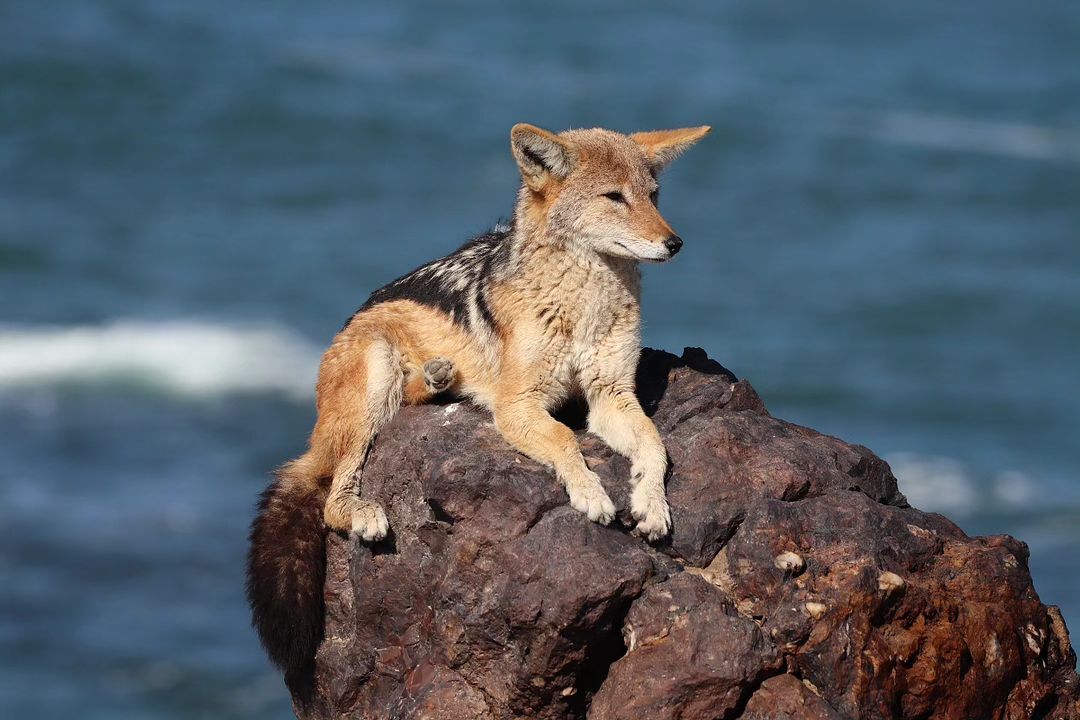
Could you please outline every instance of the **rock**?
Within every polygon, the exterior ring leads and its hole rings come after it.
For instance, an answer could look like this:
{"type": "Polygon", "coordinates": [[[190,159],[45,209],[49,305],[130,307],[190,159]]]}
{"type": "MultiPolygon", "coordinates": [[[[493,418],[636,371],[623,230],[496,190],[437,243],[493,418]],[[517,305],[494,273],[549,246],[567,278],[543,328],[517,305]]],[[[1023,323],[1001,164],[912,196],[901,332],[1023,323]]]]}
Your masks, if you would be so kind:
{"type": "Polygon", "coordinates": [[[744,720],[842,720],[842,716],[838,713],[813,690],[809,683],[802,682],[790,674],[785,673],[766,679],[753,694],[740,718],[744,720]]]}
{"type": "MultiPolygon", "coordinates": [[[[755,391],[696,349],[680,357],[646,350],[638,369],[639,394],[665,439],[673,464],[668,486],[674,524],[672,538],[652,547],[629,533],[627,463],[591,436],[579,433],[584,452],[620,510],[612,527],[600,527],[570,508],[552,473],[508,448],[485,414],[465,404],[404,408],[380,434],[363,473],[362,494],[386,504],[392,536],[372,548],[333,534],[327,539],[326,634],[317,656],[314,698],[297,712],[303,718],[800,718],[1063,718],[1080,716],[1075,659],[1060,612],[1039,602],[1028,571],[1026,546],[1008,537],[971,538],[943,517],[909,507],[886,463],[868,450],[771,417],[755,391]]],[[[580,424],[581,412],[565,414],[580,424]]]]}
{"type": "Polygon", "coordinates": [[[747,689],[778,673],[784,666],[783,654],[764,635],[762,629],[753,619],[743,616],[707,582],[697,575],[683,572],[672,575],[667,581],[652,585],[632,606],[623,624],[626,655],[618,660],[594,697],[588,716],[600,720],[613,720],[617,718],[686,718],[729,717],[741,704],[747,689]]]}

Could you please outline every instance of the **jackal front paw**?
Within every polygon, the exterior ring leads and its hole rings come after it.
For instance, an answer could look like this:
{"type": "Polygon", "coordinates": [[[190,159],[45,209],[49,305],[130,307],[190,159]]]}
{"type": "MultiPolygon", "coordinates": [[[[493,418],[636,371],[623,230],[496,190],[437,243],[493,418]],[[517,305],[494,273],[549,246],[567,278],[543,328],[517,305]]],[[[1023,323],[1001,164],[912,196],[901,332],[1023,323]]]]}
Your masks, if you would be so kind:
{"type": "Polygon", "coordinates": [[[637,522],[634,530],[635,534],[646,538],[650,541],[655,541],[664,537],[670,532],[671,526],[670,510],[662,486],[658,489],[650,487],[640,482],[631,494],[631,513],[637,522]]]}
{"type": "Polygon", "coordinates": [[[439,357],[428,361],[424,364],[423,369],[424,380],[426,385],[431,392],[436,394],[442,392],[451,386],[455,378],[455,370],[452,361],[446,358],[439,357]]]}
{"type": "Polygon", "coordinates": [[[388,522],[384,511],[378,504],[367,501],[360,501],[351,514],[351,531],[366,542],[376,542],[386,537],[388,530],[388,522]]]}
{"type": "Polygon", "coordinates": [[[604,525],[609,524],[615,515],[615,507],[597,477],[593,474],[592,478],[566,483],[566,489],[570,499],[570,506],[586,515],[589,519],[604,525]]]}

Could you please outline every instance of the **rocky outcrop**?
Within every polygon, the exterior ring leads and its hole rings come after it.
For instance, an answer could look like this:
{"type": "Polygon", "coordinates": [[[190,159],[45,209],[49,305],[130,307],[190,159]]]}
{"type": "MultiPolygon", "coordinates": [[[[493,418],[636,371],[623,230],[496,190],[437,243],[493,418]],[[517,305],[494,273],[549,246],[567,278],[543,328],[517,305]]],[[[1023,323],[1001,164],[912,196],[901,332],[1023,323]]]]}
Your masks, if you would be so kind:
{"type": "Polygon", "coordinates": [[[462,404],[405,408],[380,435],[364,471],[362,493],[386,505],[393,535],[374,547],[331,535],[327,549],[326,634],[318,655],[313,702],[297,711],[310,718],[636,718],[1063,718],[1080,716],[1074,656],[1060,612],[1041,603],[1031,584],[1025,545],[1007,536],[970,538],[944,517],[909,507],[886,463],[866,449],[771,417],[751,387],[694,349],[682,356],[645,351],[637,379],[643,402],[663,434],[673,464],[668,486],[675,528],[670,540],[652,547],[628,531],[627,463],[582,431],[581,446],[621,511],[612,527],[597,526],[570,508],[552,473],[508,448],[484,413],[462,404]]]}

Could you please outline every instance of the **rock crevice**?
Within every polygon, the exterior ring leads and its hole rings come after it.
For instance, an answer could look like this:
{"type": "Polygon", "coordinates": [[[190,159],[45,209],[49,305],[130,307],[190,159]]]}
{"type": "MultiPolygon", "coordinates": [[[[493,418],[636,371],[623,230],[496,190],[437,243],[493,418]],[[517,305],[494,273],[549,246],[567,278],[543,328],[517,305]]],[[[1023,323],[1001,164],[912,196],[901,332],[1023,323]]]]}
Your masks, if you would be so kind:
{"type": "MultiPolygon", "coordinates": [[[[664,437],[673,466],[667,487],[675,525],[670,539],[653,547],[629,533],[628,462],[582,431],[582,450],[620,510],[613,527],[601,528],[570,508],[550,472],[509,449],[483,413],[464,404],[403,408],[378,438],[364,471],[361,493],[386,504],[394,535],[371,548],[334,534],[327,540],[326,637],[317,655],[314,699],[297,713],[309,718],[591,718],[1061,718],[1080,717],[1075,658],[1059,611],[1041,604],[1031,584],[1025,545],[1009,537],[970,538],[946,518],[909,507],[886,463],[868,450],[771,417],[753,388],[696,349],[679,356],[646,350],[638,369],[638,393],[664,437]]],[[[582,427],[580,409],[564,416],[572,426],[582,427]]]]}

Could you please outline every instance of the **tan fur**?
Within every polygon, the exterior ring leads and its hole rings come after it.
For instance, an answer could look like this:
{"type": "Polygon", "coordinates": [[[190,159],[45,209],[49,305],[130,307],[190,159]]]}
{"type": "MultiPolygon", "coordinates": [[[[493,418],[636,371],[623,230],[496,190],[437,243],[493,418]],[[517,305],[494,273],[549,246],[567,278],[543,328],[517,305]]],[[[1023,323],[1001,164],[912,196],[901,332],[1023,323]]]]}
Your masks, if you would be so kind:
{"type": "Polygon", "coordinates": [[[572,431],[548,413],[574,394],[584,396],[590,407],[589,428],[632,462],[632,510],[640,533],[656,540],[670,530],[670,516],[664,492],[666,453],[658,433],[635,397],[634,376],[640,349],[640,261],[669,258],[665,243],[674,233],[652,201],[661,167],[708,131],[707,127],[627,136],[605,130],[573,130],[557,135],[525,124],[512,130],[512,148],[523,178],[515,218],[512,270],[489,287],[495,331],[469,330],[438,309],[406,299],[381,303],[360,312],[336,338],[322,360],[317,388],[318,418],[307,455],[300,459],[312,480],[321,475],[333,477],[323,516],[328,527],[375,540],[387,534],[387,520],[381,508],[359,498],[357,476],[374,435],[403,402],[426,402],[436,390],[425,379],[424,364],[438,357],[452,362],[452,390],[490,409],[500,433],[518,450],[552,468],[567,490],[571,505],[602,524],[614,518],[614,507],[596,476],[585,464],[572,431]],[[618,192],[622,202],[604,195],[618,192]]]}

